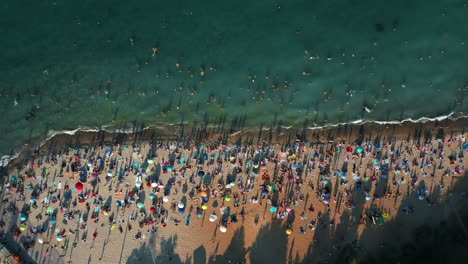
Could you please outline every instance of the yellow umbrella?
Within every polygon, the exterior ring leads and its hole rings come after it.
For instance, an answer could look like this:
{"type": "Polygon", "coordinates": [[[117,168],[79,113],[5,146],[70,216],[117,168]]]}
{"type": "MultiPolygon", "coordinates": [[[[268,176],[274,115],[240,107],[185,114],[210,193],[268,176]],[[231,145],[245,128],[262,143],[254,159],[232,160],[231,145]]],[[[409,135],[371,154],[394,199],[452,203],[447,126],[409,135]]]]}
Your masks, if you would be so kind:
{"type": "Polygon", "coordinates": [[[207,210],[208,208],[209,207],[205,204],[204,204],[201,206],[202,210],[207,210]]]}
{"type": "Polygon", "coordinates": [[[286,230],[286,234],[289,235],[292,233],[292,230],[293,229],[289,228],[286,230]]]}
{"type": "Polygon", "coordinates": [[[204,191],[203,191],[199,194],[203,197],[206,197],[207,195],[208,194],[204,191]]]}

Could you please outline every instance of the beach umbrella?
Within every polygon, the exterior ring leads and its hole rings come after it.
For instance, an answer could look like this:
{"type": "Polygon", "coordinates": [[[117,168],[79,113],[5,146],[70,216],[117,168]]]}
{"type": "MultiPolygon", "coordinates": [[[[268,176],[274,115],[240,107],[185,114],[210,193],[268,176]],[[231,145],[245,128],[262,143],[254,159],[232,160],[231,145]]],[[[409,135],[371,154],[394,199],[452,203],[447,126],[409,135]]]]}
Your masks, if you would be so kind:
{"type": "Polygon", "coordinates": [[[178,209],[179,214],[184,214],[185,212],[185,208],[183,207],[178,209]]]}
{"type": "Polygon", "coordinates": [[[205,191],[201,191],[203,192],[200,192],[201,197],[207,197],[207,193],[205,191]]]}
{"type": "Polygon", "coordinates": [[[277,212],[277,207],[272,206],[271,208],[270,206],[270,212],[273,213],[277,212]]]}
{"type": "Polygon", "coordinates": [[[63,236],[60,234],[58,234],[56,239],[58,240],[56,241],[60,241],[59,242],[63,240],[63,236]]]}
{"type": "Polygon", "coordinates": [[[204,204],[201,206],[202,210],[207,210],[208,208],[209,207],[205,204],[204,204]]]}
{"type": "Polygon", "coordinates": [[[22,214],[20,216],[20,220],[22,221],[26,221],[27,218],[26,215],[22,214]]]}
{"type": "Polygon", "coordinates": [[[203,171],[199,171],[198,174],[199,177],[203,177],[205,174],[205,172],[203,171]]]}
{"type": "Polygon", "coordinates": [[[227,228],[223,225],[221,225],[219,229],[222,233],[225,233],[227,230],[227,228]]]}
{"type": "Polygon", "coordinates": [[[150,199],[154,199],[156,197],[154,193],[150,193],[149,196],[150,199]]]}
{"type": "Polygon", "coordinates": [[[368,194],[366,194],[365,199],[367,201],[371,200],[371,196],[368,194]]]}
{"type": "Polygon", "coordinates": [[[205,203],[209,201],[209,199],[206,195],[206,197],[202,197],[203,204],[204,203],[205,203]]]}
{"type": "Polygon", "coordinates": [[[22,225],[18,228],[22,231],[25,231],[26,230],[26,226],[22,225]]]}
{"type": "Polygon", "coordinates": [[[43,244],[44,242],[43,238],[37,238],[38,243],[43,244]]]}
{"type": "Polygon", "coordinates": [[[77,182],[75,185],[76,190],[81,191],[83,190],[83,184],[81,182],[77,182]]]}
{"type": "Polygon", "coordinates": [[[143,208],[144,206],[144,204],[140,202],[138,203],[137,204],[138,209],[139,208],[143,208]]]}
{"type": "Polygon", "coordinates": [[[148,161],[146,161],[150,164],[153,164],[154,162],[154,160],[152,159],[148,159],[148,161]]]}
{"type": "Polygon", "coordinates": [[[229,184],[228,184],[224,187],[227,189],[231,189],[232,186],[229,184]]]}
{"type": "Polygon", "coordinates": [[[226,201],[230,202],[229,201],[231,200],[231,196],[230,195],[226,195],[225,200],[226,201]]]}
{"type": "Polygon", "coordinates": [[[135,204],[135,199],[133,197],[129,199],[129,202],[133,204],[134,202],[135,204]]]}
{"type": "Polygon", "coordinates": [[[185,163],[186,159],[183,157],[181,157],[180,161],[182,164],[185,163]]]}
{"type": "Polygon", "coordinates": [[[178,204],[178,208],[184,208],[185,207],[184,203],[180,202],[178,204]]]}
{"type": "Polygon", "coordinates": [[[359,146],[357,149],[358,154],[359,153],[362,153],[364,149],[362,148],[364,147],[359,146]]]}
{"type": "MultiPolygon", "coordinates": [[[[107,176],[112,177],[113,173],[112,170],[108,170],[107,172],[107,176]]],[[[94,174],[93,175],[94,177],[94,174]]]]}
{"type": "Polygon", "coordinates": [[[36,199],[35,197],[31,197],[30,200],[31,203],[33,203],[37,200],[36,199]]]}
{"type": "Polygon", "coordinates": [[[172,172],[173,171],[173,167],[172,166],[168,166],[167,169],[167,171],[172,172]]]}
{"type": "Polygon", "coordinates": [[[52,218],[51,220],[50,218],[50,222],[53,226],[53,224],[56,224],[56,219],[52,218]]]}
{"type": "Polygon", "coordinates": [[[214,214],[213,214],[209,217],[209,221],[212,222],[216,221],[217,220],[217,216],[214,214]]]}
{"type": "Polygon", "coordinates": [[[286,231],[287,236],[288,235],[292,234],[292,229],[291,228],[287,228],[286,231]]]}
{"type": "Polygon", "coordinates": [[[47,213],[53,213],[54,209],[52,206],[49,206],[46,210],[47,213]]]}
{"type": "Polygon", "coordinates": [[[165,203],[169,201],[169,197],[168,196],[164,196],[163,199],[164,204],[165,203]]]}
{"type": "Polygon", "coordinates": [[[147,182],[146,185],[147,187],[151,187],[151,182],[147,182]]]}
{"type": "Polygon", "coordinates": [[[262,192],[263,195],[267,195],[269,193],[268,189],[263,189],[262,192]]]}
{"type": "Polygon", "coordinates": [[[235,186],[235,182],[231,182],[230,185],[231,187],[235,186]]]}
{"type": "Polygon", "coordinates": [[[156,208],[154,206],[150,208],[150,212],[154,213],[156,210],[156,208]]]}
{"type": "Polygon", "coordinates": [[[139,180],[138,179],[135,183],[135,186],[138,188],[140,188],[142,184],[143,183],[139,180]]]}
{"type": "Polygon", "coordinates": [[[156,187],[159,185],[155,182],[153,182],[152,184],[151,182],[151,187],[155,188],[156,187]]]}

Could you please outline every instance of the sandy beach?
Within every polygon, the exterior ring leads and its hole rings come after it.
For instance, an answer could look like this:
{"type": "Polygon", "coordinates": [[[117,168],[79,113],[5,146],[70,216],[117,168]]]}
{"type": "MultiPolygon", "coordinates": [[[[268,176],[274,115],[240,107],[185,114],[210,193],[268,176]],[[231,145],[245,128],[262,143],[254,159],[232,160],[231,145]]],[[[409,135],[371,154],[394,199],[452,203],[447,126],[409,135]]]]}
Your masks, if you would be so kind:
{"type": "Polygon", "coordinates": [[[25,263],[286,263],[337,263],[361,261],[384,248],[395,248],[411,239],[411,231],[424,223],[436,225],[447,219],[452,209],[467,203],[463,195],[467,190],[465,171],[468,146],[465,133],[466,119],[438,124],[433,123],[393,126],[355,126],[309,131],[294,130],[253,132],[231,131],[224,133],[200,126],[183,136],[179,133],[155,136],[152,131],[123,135],[103,133],[80,133],[53,138],[40,149],[30,149],[10,164],[2,180],[2,240],[15,252],[19,252],[25,263]],[[350,247],[354,253],[344,257],[350,247]]]}

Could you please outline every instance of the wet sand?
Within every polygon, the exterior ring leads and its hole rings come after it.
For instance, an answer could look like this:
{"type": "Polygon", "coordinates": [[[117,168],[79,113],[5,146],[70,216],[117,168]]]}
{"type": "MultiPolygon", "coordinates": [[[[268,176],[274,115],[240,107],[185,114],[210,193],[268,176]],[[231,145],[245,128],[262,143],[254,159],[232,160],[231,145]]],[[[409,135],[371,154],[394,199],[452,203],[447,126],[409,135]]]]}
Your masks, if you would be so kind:
{"type": "MultiPolygon", "coordinates": [[[[267,261],[274,263],[308,260],[314,255],[313,262],[337,260],[336,251],[357,240],[368,251],[376,250],[384,242],[379,233],[385,225],[395,225],[392,219],[404,211],[412,217],[399,223],[411,229],[424,219],[436,223],[445,217],[437,209],[444,206],[445,195],[464,173],[454,173],[467,164],[466,159],[457,158],[466,139],[464,128],[468,127],[465,119],[455,121],[432,122],[421,124],[346,126],[321,130],[288,129],[242,130],[233,129],[222,132],[214,126],[185,126],[183,134],[180,127],[174,127],[174,132],[144,131],[136,134],[84,133],[58,136],[47,142],[41,149],[25,151],[23,155],[10,164],[8,175],[3,181],[2,210],[8,209],[9,204],[14,205],[2,217],[7,238],[23,243],[28,236],[35,245],[27,251],[33,259],[40,263],[61,263],[180,263],[258,263],[267,261]],[[85,168],[88,179],[83,184],[83,191],[74,190],[73,186],[80,180],[80,174],[69,171],[71,163],[80,164],[75,170],[85,168]],[[10,232],[22,225],[27,229],[47,226],[41,235],[22,231],[17,238],[10,232]],[[22,179],[24,191],[17,192],[21,185],[12,188],[12,176],[22,179]],[[435,162],[423,168],[421,157],[424,150],[426,161],[431,155],[435,162]],[[103,165],[95,177],[90,170],[100,167],[97,157],[102,157],[103,165]],[[148,187],[145,181],[160,183],[161,189],[148,187]],[[179,202],[185,203],[185,213],[179,214],[177,207],[179,202]],[[141,175],[142,187],[135,189],[137,175],[141,175]],[[88,217],[77,223],[87,210],[86,202],[90,204],[88,217]],[[31,207],[31,196],[35,196],[37,208],[31,207]],[[116,201],[126,200],[124,206],[116,207],[116,201]],[[202,199],[203,191],[210,199],[205,204],[202,199]],[[132,204],[129,194],[132,190],[136,195],[132,204]],[[209,218],[215,212],[217,220],[210,223],[209,218]],[[63,240],[57,241],[57,232],[63,233],[63,240]],[[449,158],[453,153],[457,156],[452,165],[449,158]],[[144,213],[137,207],[138,201],[143,204],[144,213]],[[65,214],[71,212],[70,219],[64,223],[65,214]],[[228,229],[226,233],[219,231],[222,224],[228,229]],[[378,168],[388,166],[388,172],[384,173],[378,168]],[[136,221],[130,220],[130,215],[139,215],[136,221]],[[227,189],[226,184],[232,180],[235,184],[227,189]],[[271,206],[276,207],[277,213],[270,213],[271,206]],[[186,225],[187,215],[191,216],[190,225],[186,225]],[[197,177],[200,171],[205,171],[204,177],[197,177]],[[221,209],[229,209],[224,218],[221,209]],[[22,211],[27,220],[19,220],[22,211]],[[84,197],[82,203],[77,198],[81,193],[84,197]],[[48,207],[52,207],[49,216],[45,215],[48,207]],[[50,202],[40,204],[46,196],[50,202]],[[385,163],[384,155],[388,155],[389,163],[385,163]],[[112,165],[108,183],[106,177],[112,165]],[[155,199],[149,198],[149,193],[154,193],[155,199]],[[52,224],[49,218],[55,218],[56,224],[52,224]],[[370,210],[372,203],[375,207],[373,214],[370,210]],[[267,189],[266,194],[262,197],[262,189],[267,189]],[[363,149],[362,153],[357,153],[360,145],[363,149]],[[229,202],[223,195],[231,195],[229,202]],[[231,221],[233,213],[238,221],[231,221]],[[292,234],[285,234],[289,226],[292,234]],[[155,207],[155,213],[150,212],[150,207],[155,207]],[[349,165],[344,168],[343,163],[347,160],[349,165]],[[47,184],[40,192],[42,182],[47,184]],[[202,212],[201,217],[196,216],[198,210],[202,212]],[[199,162],[206,152],[205,161],[199,162]],[[42,220],[35,217],[42,213],[42,220]],[[177,142],[185,145],[177,148],[177,142]],[[206,210],[201,209],[202,204],[207,206],[206,210]],[[33,191],[27,190],[31,183],[33,191]],[[167,196],[168,202],[161,201],[167,196]],[[140,164],[135,170],[135,162],[140,164]],[[276,152],[268,157],[270,151],[276,152]],[[46,243],[39,243],[38,238],[46,243]]],[[[395,243],[409,239],[404,234],[395,243]]]]}

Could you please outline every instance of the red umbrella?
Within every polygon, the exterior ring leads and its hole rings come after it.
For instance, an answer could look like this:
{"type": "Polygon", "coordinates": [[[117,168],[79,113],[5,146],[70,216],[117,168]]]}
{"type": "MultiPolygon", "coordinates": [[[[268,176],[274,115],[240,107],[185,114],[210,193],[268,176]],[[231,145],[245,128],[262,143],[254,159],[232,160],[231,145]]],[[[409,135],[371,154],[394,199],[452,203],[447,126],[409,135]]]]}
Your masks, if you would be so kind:
{"type": "Polygon", "coordinates": [[[151,187],[151,182],[147,182],[146,186],[147,184],[147,187],[151,187]]]}
{"type": "Polygon", "coordinates": [[[350,146],[346,147],[346,151],[348,152],[352,152],[353,151],[352,147],[348,147],[350,146]]]}
{"type": "Polygon", "coordinates": [[[151,207],[150,210],[153,214],[156,210],[156,208],[155,207],[151,207]]]}
{"type": "Polygon", "coordinates": [[[83,190],[83,184],[81,182],[77,182],[75,185],[75,188],[79,191],[83,190]]]}

